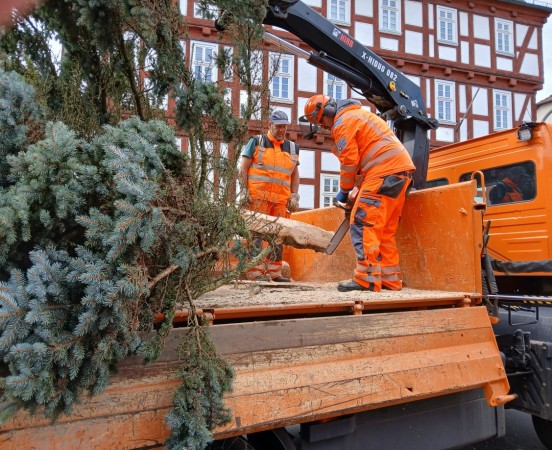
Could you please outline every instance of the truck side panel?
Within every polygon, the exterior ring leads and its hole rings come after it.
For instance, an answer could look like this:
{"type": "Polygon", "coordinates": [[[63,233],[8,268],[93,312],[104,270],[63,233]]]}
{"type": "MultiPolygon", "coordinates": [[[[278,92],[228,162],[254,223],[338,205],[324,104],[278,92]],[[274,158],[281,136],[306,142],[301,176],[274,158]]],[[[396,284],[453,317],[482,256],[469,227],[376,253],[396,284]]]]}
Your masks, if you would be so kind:
{"type": "MultiPolygon", "coordinates": [[[[230,436],[349,414],[446,394],[480,388],[486,391],[489,402],[494,405],[502,403],[509,390],[485,307],[463,308],[306,319],[214,325],[210,329],[218,350],[227,358],[236,371],[234,390],[226,396],[226,404],[233,410],[233,422],[216,433],[216,437],[230,436]]],[[[43,418],[20,414],[0,431],[0,443],[10,448],[46,448],[73,449],[85,442],[88,448],[110,448],[127,449],[162,443],[168,434],[163,416],[171,410],[173,392],[178,384],[176,376],[176,348],[185,329],[174,329],[159,362],[146,366],[137,358],[127,361],[110,387],[101,395],[85,400],[71,415],[51,424],[43,418]]]]}
{"type": "MultiPolygon", "coordinates": [[[[454,187],[446,186],[411,192],[406,201],[397,235],[401,267],[406,287],[431,290],[452,290],[472,292],[480,292],[481,287],[480,255],[482,243],[482,212],[474,207],[475,183],[468,182],[454,187]]],[[[332,256],[316,254],[312,251],[292,248],[288,248],[284,259],[290,262],[293,278],[302,281],[335,281],[351,278],[355,264],[355,259],[348,233],[332,256]]],[[[327,230],[336,230],[344,216],[343,210],[333,207],[319,210],[306,211],[294,214],[293,219],[305,222],[327,230]]]]}
{"type": "Polygon", "coordinates": [[[516,129],[496,133],[468,141],[450,145],[433,150],[430,154],[428,181],[443,179],[447,179],[448,183],[457,183],[462,175],[476,171],[484,171],[530,161],[535,167],[536,194],[533,198],[526,201],[493,205],[488,201],[489,193],[493,183],[486,179],[487,207],[485,218],[491,221],[490,239],[488,245],[490,254],[495,258],[506,261],[532,261],[552,259],[552,204],[549,199],[552,189],[552,180],[549,175],[552,171],[552,124],[539,123],[533,130],[533,136],[531,140],[523,142],[518,139],[516,129]]]}

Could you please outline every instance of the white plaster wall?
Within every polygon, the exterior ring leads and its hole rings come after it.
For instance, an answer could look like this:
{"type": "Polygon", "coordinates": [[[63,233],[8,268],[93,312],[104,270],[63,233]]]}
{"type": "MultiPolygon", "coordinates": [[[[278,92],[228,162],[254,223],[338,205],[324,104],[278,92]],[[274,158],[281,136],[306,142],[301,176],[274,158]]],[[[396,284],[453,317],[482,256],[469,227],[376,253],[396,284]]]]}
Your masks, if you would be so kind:
{"type": "Polygon", "coordinates": [[[306,185],[300,184],[298,192],[300,196],[299,207],[306,209],[312,209],[315,207],[314,198],[314,192],[315,194],[314,186],[310,185],[306,185]]]}
{"type": "Polygon", "coordinates": [[[497,56],[496,59],[496,65],[497,69],[512,72],[513,70],[513,60],[510,58],[506,58],[497,56]]]}
{"type": "MultiPolygon", "coordinates": [[[[433,98],[432,89],[433,80],[431,80],[428,78],[426,78],[426,92],[426,99],[428,99],[428,101],[433,98]]],[[[428,104],[426,104],[426,108],[428,108],[431,106],[428,104]]],[[[432,114],[432,116],[435,116],[435,114],[432,114]]]]}
{"type": "Polygon", "coordinates": [[[476,137],[485,136],[489,134],[489,122],[485,121],[475,120],[473,122],[473,137],[476,138],[476,137]]]}
{"type": "Polygon", "coordinates": [[[351,90],[351,92],[350,97],[356,99],[363,99],[364,101],[365,97],[361,94],[356,92],[357,91],[351,90]]]}
{"type": "Polygon", "coordinates": [[[469,34],[469,27],[468,14],[465,12],[460,12],[458,17],[459,21],[459,35],[462,36],[468,36],[469,34]]]}
{"type": "Polygon", "coordinates": [[[526,97],[526,95],[517,93],[514,92],[513,100],[514,116],[514,120],[523,120],[522,113],[523,104],[524,104],[526,97]]]}
{"type": "Polygon", "coordinates": [[[458,111],[461,113],[465,113],[467,107],[466,94],[466,86],[462,84],[458,84],[458,111]]]}
{"type": "Polygon", "coordinates": [[[302,58],[298,58],[298,67],[297,86],[298,90],[309,92],[317,92],[317,76],[316,78],[317,71],[316,67],[313,66],[306,62],[306,60],[302,58]]]}
{"type": "Polygon", "coordinates": [[[182,15],[186,15],[187,11],[187,0],[179,0],[179,10],[182,15]]]}
{"type": "Polygon", "coordinates": [[[405,34],[405,49],[406,53],[418,55],[423,55],[423,33],[411,31],[406,29],[405,34]]]}
{"type": "Polygon", "coordinates": [[[429,43],[428,47],[429,51],[429,55],[430,57],[434,57],[435,51],[434,52],[435,46],[435,39],[434,35],[429,35],[428,38],[429,43]]]}
{"type": "Polygon", "coordinates": [[[488,108],[488,90],[484,88],[480,88],[474,87],[472,90],[472,98],[473,100],[471,110],[474,114],[479,115],[488,116],[489,113],[488,108]]]}
{"type": "Polygon", "coordinates": [[[321,153],[321,169],[322,171],[326,171],[339,172],[340,166],[338,158],[334,155],[328,152],[325,152],[321,153]]]}
{"type": "Polygon", "coordinates": [[[361,15],[369,17],[373,17],[373,0],[363,0],[359,1],[355,1],[355,5],[354,6],[355,12],[357,15],[361,15]]]}
{"type": "Polygon", "coordinates": [[[297,117],[295,118],[295,122],[298,123],[299,116],[300,117],[304,115],[304,107],[306,103],[308,100],[308,98],[300,97],[297,100],[297,117]]]}
{"type": "Polygon", "coordinates": [[[534,50],[538,49],[537,31],[538,30],[534,29],[531,36],[528,46],[529,49],[533,49],[534,50]]]}
{"type": "Polygon", "coordinates": [[[470,64],[470,47],[469,42],[463,40],[460,44],[460,52],[461,54],[460,58],[462,63],[465,64],[470,64]]]}
{"type": "Polygon", "coordinates": [[[439,45],[438,48],[438,57],[443,60],[453,61],[457,61],[457,48],[455,47],[445,46],[439,45]]]}
{"type": "MultiPolygon", "coordinates": [[[[239,107],[240,114],[240,118],[241,116],[242,106],[246,104],[247,98],[247,91],[243,90],[240,90],[240,109],[239,107]]],[[[255,111],[251,118],[254,120],[261,120],[261,114],[260,110],[256,110],[258,111],[255,111]]]]}
{"type": "Polygon", "coordinates": [[[429,29],[434,29],[434,5],[430,4],[428,4],[428,25],[429,29]]]}
{"type": "Polygon", "coordinates": [[[473,27],[474,37],[481,39],[490,40],[490,24],[489,19],[490,18],[478,15],[473,15],[473,27]]]}
{"type": "Polygon", "coordinates": [[[299,153],[300,165],[299,169],[300,173],[300,177],[302,178],[315,179],[315,151],[301,148],[299,153]]]}
{"type": "Polygon", "coordinates": [[[454,128],[440,126],[436,131],[436,139],[440,141],[447,142],[454,142],[454,128]]]}
{"type": "Polygon", "coordinates": [[[380,48],[382,49],[394,51],[398,51],[398,46],[399,42],[397,39],[393,39],[387,38],[382,37],[381,39],[380,37],[380,48]]]}
{"type": "Polygon", "coordinates": [[[526,53],[524,58],[520,69],[520,73],[535,76],[539,76],[538,67],[538,56],[535,54],[526,53]]]}
{"type": "Polygon", "coordinates": [[[355,24],[355,39],[359,41],[362,44],[369,47],[374,47],[373,40],[373,24],[357,22],[355,24]]]}
{"type": "Polygon", "coordinates": [[[420,77],[408,74],[404,74],[407,78],[411,80],[412,82],[418,86],[420,86],[420,77]]]}
{"type": "Polygon", "coordinates": [[[476,44],[474,46],[474,62],[477,66],[486,67],[491,67],[490,45],[476,44]]]}
{"type": "Polygon", "coordinates": [[[522,45],[528,30],[528,26],[523,24],[516,24],[515,29],[515,36],[516,46],[519,46],[518,47],[522,45]]]}
{"type": "Polygon", "coordinates": [[[422,27],[423,25],[423,19],[422,2],[416,1],[406,0],[404,4],[404,12],[405,24],[422,27]]]}
{"type": "Polygon", "coordinates": [[[459,139],[460,141],[464,141],[467,140],[468,136],[467,135],[467,129],[468,121],[466,120],[464,120],[460,126],[459,131],[459,139]]]}
{"type": "Polygon", "coordinates": [[[317,7],[322,7],[322,0],[304,0],[304,3],[310,6],[317,7]]]}

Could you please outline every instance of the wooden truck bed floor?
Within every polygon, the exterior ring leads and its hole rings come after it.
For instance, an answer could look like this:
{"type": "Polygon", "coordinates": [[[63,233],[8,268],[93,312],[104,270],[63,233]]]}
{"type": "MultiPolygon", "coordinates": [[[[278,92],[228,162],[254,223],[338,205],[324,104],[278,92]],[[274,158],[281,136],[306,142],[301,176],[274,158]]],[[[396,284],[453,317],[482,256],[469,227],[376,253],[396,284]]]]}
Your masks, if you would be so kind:
{"type": "MultiPolygon", "coordinates": [[[[380,292],[360,291],[338,292],[336,283],[322,282],[311,283],[307,282],[296,282],[286,283],[239,281],[232,284],[225,285],[200,297],[195,302],[198,313],[212,321],[245,319],[275,317],[282,318],[299,315],[340,314],[360,314],[364,311],[374,311],[451,306],[467,306],[480,303],[480,294],[406,288],[400,291],[384,290],[380,292]]],[[[175,317],[175,324],[186,322],[189,315],[187,305],[182,303],[175,317]]]]}

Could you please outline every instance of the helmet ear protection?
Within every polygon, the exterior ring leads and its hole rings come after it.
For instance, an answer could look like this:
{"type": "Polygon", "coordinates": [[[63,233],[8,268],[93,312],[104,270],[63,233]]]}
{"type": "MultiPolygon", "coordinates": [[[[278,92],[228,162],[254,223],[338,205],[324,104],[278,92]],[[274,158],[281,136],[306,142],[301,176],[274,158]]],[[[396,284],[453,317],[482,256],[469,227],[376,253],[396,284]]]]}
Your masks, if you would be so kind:
{"type": "Polygon", "coordinates": [[[319,94],[311,97],[305,105],[304,110],[305,115],[301,116],[299,119],[300,124],[307,124],[308,132],[303,133],[305,139],[312,139],[318,130],[318,126],[321,122],[324,116],[335,117],[337,108],[337,104],[334,99],[326,95],[319,94]]]}
{"type": "Polygon", "coordinates": [[[337,105],[336,100],[332,98],[330,98],[326,104],[324,106],[323,111],[323,115],[326,116],[331,117],[335,117],[336,113],[337,105]]]}

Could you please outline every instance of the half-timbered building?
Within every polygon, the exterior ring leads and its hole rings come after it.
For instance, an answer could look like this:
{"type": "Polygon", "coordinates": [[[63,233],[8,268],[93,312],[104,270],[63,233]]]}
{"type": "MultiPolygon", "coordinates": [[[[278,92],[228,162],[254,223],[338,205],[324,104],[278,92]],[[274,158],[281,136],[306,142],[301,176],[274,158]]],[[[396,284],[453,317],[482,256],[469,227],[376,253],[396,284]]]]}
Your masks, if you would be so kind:
{"type": "MultiPolygon", "coordinates": [[[[430,0],[304,0],[312,7],[406,75],[421,88],[429,115],[439,120],[440,126],[430,132],[431,147],[435,147],[484,135],[516,126],[525,121],[536,120],[536,93],[544,87],[542,29],[552,11],[552,5],[538,0],[430,0]]],[[[329,135],[321,135],[313,141],[303,141],[297,120],[303,113],[304,104],[312,94],[325,93],[337,99],[349,97],[363,99],[341,80],[310,65],[303,59],[291,54],[278,54],[276,71],[270,81],[270,106],[286,112],[293,122],[288,129],[288,138],[295,140],[301,145],[301,208],[329,206],[338,189],[338,162],[328,149],[333,144],[329,135]]],[[[218,73],[213,64],[213,56],[226,44],[220,40],[212,20],[203,18],[195,2],[188,0],[179,0],[179,7],[188,24],[188,38],[182,41],[188,65],[195,71],[227,86],[229,98],[237,115],[244,95],[237,80],[218,73]]],[[[270,32],[305,50],[310,49],[293,35],[279,28],[267,27],[270,32]]],[[[263,131],[267,124],[261,120],[251,122],[251,135],[263,131]]],[[[268,66],[277,49],[267,44],[264,50],[268,66]]],[[[183,137],[181,143],[184,152],[187,140],[183,137]]],[[[221,151],[229,151],[223,142],[221,151]]]]}

